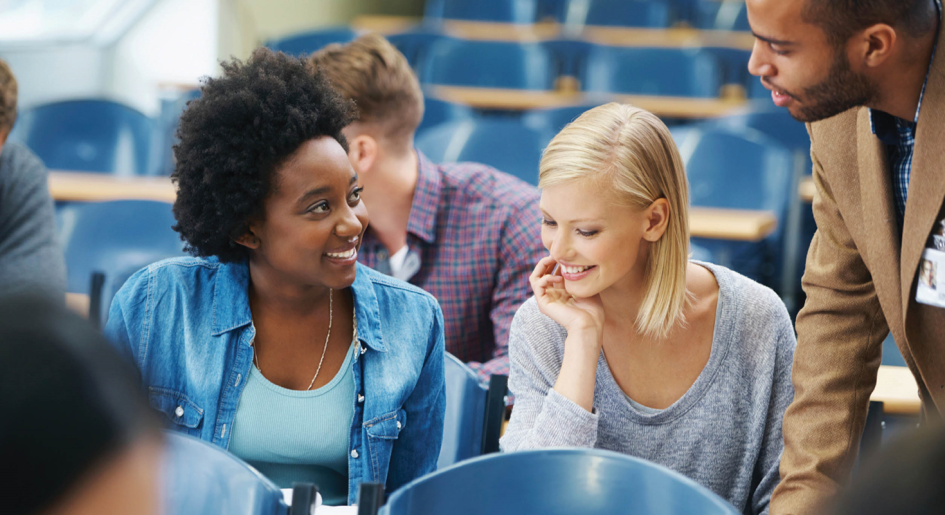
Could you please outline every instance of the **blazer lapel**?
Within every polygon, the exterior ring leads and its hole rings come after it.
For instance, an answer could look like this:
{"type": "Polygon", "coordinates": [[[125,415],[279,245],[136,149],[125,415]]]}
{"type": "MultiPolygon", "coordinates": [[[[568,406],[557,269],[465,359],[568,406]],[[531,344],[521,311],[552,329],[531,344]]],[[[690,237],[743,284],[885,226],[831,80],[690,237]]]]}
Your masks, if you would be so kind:
{"type": "MultiPolygon", "coordinates": [[[[870,236],[866,244],[868,248],[860,250],[869,260],[868,264],[881,267],[885,270],[899,270],[900,250],[900,240],[897,216],[895,210],[886,148],[872,132],[870,122],[869,109],[861,107],[857,119],[857,151],[862,199],[861,212],[870,236]]],[[[882,303],[891,302],[895,307],[900,297],[900,282],[896,273],[883,273],[873,269],[873,279],[878,295],[882,303]]],[[[892,327],[897,321],[887,312],[887,323],[892,327]]],[[[902,314],[897,308],[895,315],[902,314]]]]}
{"type": "Polygon", "coordinates": [[[907,313],[912,300],[911,286],[928,237],[945,200],[945,128],[945,42],[941,41],[945,30],[940,30],[938,48],[928,77],[918,123],[903,227],[901,275],[903,313],[907,313]]]}

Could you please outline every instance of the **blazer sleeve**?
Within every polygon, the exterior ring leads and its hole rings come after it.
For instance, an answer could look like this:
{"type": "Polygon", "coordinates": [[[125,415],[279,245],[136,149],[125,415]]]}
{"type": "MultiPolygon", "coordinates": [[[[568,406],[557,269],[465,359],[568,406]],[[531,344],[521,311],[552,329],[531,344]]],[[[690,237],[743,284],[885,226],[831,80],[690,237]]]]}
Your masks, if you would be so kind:
{"type": "Polygon", "coordinates": [[[881,344],[889,330],[870,273],[853,240],[832,192],[843,185],[831,183],[831,174],[825,171],[817,156],[813,130],[808,126],[812,145],[813,177],[816,188],[813,210],[817,228],[808,253],[802,285],[808,299],[795,321],[798,335],[792,378],[795,392],[794,401],[786,411],[783,423],[784,449],[780,467],[781,482],[773,493],[771,504],[772,515],[816,513],[848,478],[856,458],[869,404],[881,358],[881,344]]]}

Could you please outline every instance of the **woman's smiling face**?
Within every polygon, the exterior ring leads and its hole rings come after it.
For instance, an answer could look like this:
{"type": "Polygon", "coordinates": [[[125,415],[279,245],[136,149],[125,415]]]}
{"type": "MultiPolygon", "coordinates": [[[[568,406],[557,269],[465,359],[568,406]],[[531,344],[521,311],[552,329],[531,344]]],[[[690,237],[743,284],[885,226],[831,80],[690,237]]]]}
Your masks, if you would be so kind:
{"type": "Polygon", "coordinates": [[[317,285],[340,289],[350,286],[354,281],[356,273],[357,249],[360,245],[360,239],[369,222],[367,211],[360,199],[360,188],[357,174],[353,171],[343,147],[331,137],[320,137],[304,143],[275,174],[273,191],[264,203],[264,219],[250,226],[257,242],[252,245],[257,263],[266,267],[287,282],[306,286],[317,285]]]}
{"type": "Polygon", "coordinates": [[[573,180],[543,188],[540,203],[542,214],[542,241],[553,259],[560,264],[566,290],[573,297],[590,297],[598,294],[615,284],[629,278],[636,282],[644,276],[646,254],[649,244],[643,237],[650,224],[645,209],[636,208],[616,202],[614,192],[606,190],[595,181],[573,180]]]}

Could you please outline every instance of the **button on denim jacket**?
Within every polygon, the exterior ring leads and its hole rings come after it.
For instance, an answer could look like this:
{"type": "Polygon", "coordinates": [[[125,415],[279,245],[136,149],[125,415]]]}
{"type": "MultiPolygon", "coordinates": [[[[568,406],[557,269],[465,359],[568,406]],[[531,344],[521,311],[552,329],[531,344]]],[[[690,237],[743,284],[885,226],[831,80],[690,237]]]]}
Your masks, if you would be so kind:
{"type": "MultiPolygon", "coordinates": [[[[252,364],[254,329],[248,298],[249,268],[247,263],[221,263],[215,259],[177,258],[157,262],[131,276],[112,302],[105,333],[124,356],[136,365],[153,408],[163,414],[171,428],[227,448],[232,432],[235,413],[252,364]]],[[[445,406],[443,314],[434,298],[424,291],[358,264],[352,289],[358,325],[357,349],[352,364],[356,384],[355,411],[349,437],[349,504],[355,503],[359,484],[363,481],[382,482],[389,492],[435,469],[442,439],[445,406]]]]}

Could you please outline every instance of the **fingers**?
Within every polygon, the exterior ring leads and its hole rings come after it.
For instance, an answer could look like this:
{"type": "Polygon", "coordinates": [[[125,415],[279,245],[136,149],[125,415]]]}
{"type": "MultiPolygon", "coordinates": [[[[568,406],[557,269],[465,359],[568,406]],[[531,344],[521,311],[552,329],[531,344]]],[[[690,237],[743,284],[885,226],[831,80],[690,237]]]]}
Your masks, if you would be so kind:
{"type": "Polygon", "coordinates": [[[537,264],[535,268],[530,276],[530,281],[534,283],[534,281],[543,276],[548,274],[553,267],[556,263],[551,256],[546,256],[540,260],[537,264]]]}

